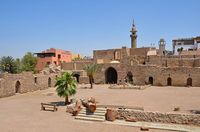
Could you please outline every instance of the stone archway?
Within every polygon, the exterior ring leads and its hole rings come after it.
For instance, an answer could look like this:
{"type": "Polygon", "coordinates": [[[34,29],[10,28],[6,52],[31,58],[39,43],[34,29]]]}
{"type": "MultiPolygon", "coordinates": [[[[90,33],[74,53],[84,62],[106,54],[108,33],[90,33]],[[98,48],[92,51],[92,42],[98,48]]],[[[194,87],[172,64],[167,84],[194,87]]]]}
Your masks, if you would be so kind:
{"type": "Polygon", "coordinates": [[[188,78],[187,81],[187,86],[192,86],[192,78],[188,78]]]}
{"type": "Polygon", "coordinates": [[[149,79],[149,84],[153,85],[153,77],[150,76],[149,79]]]}
{"type": "Polygon", "coordinates": [[[72,75],[74,76],[72,77],[75,77],[77,82],[79,83],[79,81],[80,75],[76,73],[72,75]]]}
{"type": "Polygon", "coordinates": [[[49,76],[48,81],[48,87],[51,87],[51,78],[49,76]]]}
{"type": "Polygon", "coordinates": [[[106,78],[105,82],[108,84],[116,84],[117,82],[118,77],[117,72],[113,67],[110,67],[106,70],[105,75],[105,80],[106,78]]]}
{"type": "Polygon", "coordinates": [[[21,91],[21,85],[20,81],[17,81],[15,84],[15,93],[20,93],[21,91]]]}
{"type": "Polygon", "coordinates": [[[168,77],[167,81],[167,85],[170,86],[172,85],[172,81],[171,77],[168,77]]]}
{"type": "Polygon", "coordinates": [[[133,84],[133,75],[131,71],[130,70],[127,74],[126,79],[127,82],[133,84]]]}

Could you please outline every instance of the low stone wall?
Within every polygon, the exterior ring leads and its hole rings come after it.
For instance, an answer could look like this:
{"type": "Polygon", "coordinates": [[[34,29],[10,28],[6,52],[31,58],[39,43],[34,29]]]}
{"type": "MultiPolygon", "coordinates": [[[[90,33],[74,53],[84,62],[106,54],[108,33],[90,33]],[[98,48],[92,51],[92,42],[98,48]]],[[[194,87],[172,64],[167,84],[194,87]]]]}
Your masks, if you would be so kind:
{"type": "Polygon", "coordinates": [[[80,84],[88,84],[89,83],[89,79],[88,76],[80,76],[79,81],[80,84]]]}
{"type": "Polygon", "coordinates": [[[130,89],[141,90],[145,89],[148,85],[147,86],[143,86],[131,85],[123,85],[125,86],[121,85],[112,85],[107,88],[112,89],[130,89]]]}
{"type": "Polygon", "coordinates": [[[132,110],[119,110],[119,119],[133,119],[135,121],[153,122],[163,123],[167,123],[182,124],[193,125],[200,126],[200,115],[192,114],[180,114],[164,113],[152,112],[148,112],[132,110]]]}

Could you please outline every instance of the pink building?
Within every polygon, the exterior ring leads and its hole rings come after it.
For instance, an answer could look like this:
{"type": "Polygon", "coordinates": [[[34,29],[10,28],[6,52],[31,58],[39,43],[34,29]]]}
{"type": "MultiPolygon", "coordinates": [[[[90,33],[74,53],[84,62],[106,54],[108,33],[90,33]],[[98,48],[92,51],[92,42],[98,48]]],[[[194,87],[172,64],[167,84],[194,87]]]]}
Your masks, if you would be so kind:
{"type": "Polygon", "coordinates": [[[39,71],[43,70],[43,68],[51,64],[54,64],[58,66],[62,64],[60,63],[67,62],[71,62],[72,58],[72,55],[70,51],[60,50],[62,49],[49,48],[51,49],[46,49],[48,50],[43,51],[40,53],[34,53],[37,54],[38,59],[37,61],[36,70],[39,71]]]}

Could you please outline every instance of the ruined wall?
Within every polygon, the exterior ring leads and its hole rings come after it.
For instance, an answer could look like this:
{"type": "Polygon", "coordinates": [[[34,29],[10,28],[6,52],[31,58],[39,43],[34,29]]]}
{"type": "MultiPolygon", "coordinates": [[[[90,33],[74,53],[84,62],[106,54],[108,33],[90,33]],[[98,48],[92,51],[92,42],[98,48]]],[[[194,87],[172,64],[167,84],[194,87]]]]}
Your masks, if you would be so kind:
{"type": "Polygon", "coordinates": [[[113,68],[117,71],[117,82],[124,81],[125,77],[126,77],[128,72],[131,72],[133,76],[133,83],[136,85],[142,85],[149,84],[149,78],[152,77],[153,79],[153,85],[160,86],[167,86],[169,85],[167,81],[169,77],[170,79],[171,77],[171,85],[174,86],[185,86],[189,85],[187,83],[188,78],[191,78],[192,80],[192,86],[200,86],[200,70],[199,68],[189,67],[162,67],[154,66],[142,65],[138,65],[130,66],[130,64],[101,64],[100,66],[99,64],[99,69],[96,75],[95,76],[95,83],[106,83],[106,76],[108,68],[112,67],[113,68]]]}
{"type": "Polygon", "coordinates": [[[133,55],[142,56],[146,56],[148,51],[152,48],[130,48],[130,56],[135,56],[133,55]]]}
{"type": "Polygon", "coordinates": [[[83,68],[87,65],[92,64],[92,62],[76,62],[74,63],[75,65],[75,69],[73,70],[83,70],[83,68]]]}
{"type": "Polygon", "coordinates": [[[190,114],[179,114],[167,113],[151,112],[139,111],[129,110],[131,111],[125,110],[120,110],[119,113],[119,118],[124,119],[132,119],[136,121],[152,122],[167,123],[182,124],[193,125],[200,126],[200,115],[190,114]]]}
{"type": "Polygon", "coordinates": [[[79,79],[79,83],[82,84],[88,84],[89,83],[89,79],[88,76],[81,76],[79,79]]]}
{"type": "MultiPolygon", "coordinates": [[[[166,86],[167,84],[167,79],[170,77],[172,80],[172,86],[187,86],[187,79],[190,78],[192,79],[192,86],[200,86],[199,80],[200,78],[200,69],[198,68],[181,67],[177,67],[173,68],[160,68],[160,75],[158,75],[156,76],[156,80],[163,82],[161,84],[161,85],[166,86]]],[[[158,81],[157,83],[156,81],[155,85],[159,85],[158,81]]]]}
{"type": "Polygon", "coordinates": [[[139,64],[143,64],[145,61],[146,56],[147,52],[151,49],[149,48],[140,48],[134,49],[136,48],[129,48],[123,47],[120,49],[116,49],[102,50],[98,50],[94,51],[94,61],[99,64],[105,63],[103,64],[109,63],[114,60],[117,60],[121,62],[122,63],[127,63],[127,59],[130,58],[134,59],[132,60],[137,60],[139,64]]]}
{"type": "Polygon", "coordinates": [[[152,77],[153,79],[153,85],[160,86],[165,86],[169,85],[167,81],[169,77],[170,79],[171,77],[171,85],[174,86],[187,86],[187,79],[190,78],[192,79],[192,86],[200,86],[200,81],[199,83],[200,75],[200,69],[198,68],[180,67],[176,67],[172,68],[166,67],[148,66],[136,66],[131,68],[131,72],[133,73],[133,79],[135,84],[140,85],[149,84],[149,78],[152,77]]]}
{"type": "Polygon", "coordinates": [[[74,69],[74,65],[73,62],[69,62],[67,63],[63,63],[61,64],[61,68],[64,70],[73,70],[74,69]]]}
{"type": "MultiPolygon", "coordinates": [[[[120,49],[96,50],[94,52],[94,58],[93,62],[99,64],[99,69],[95,75],[94,78],[95,83],[107,83],[107,72],[108,68],[114,68],[117,73],[117,83],[124,81],[128,73],[131,73],[133,76],[133,83],[136,85],[142,85],[149,84],[151,79],[152,85],[162,86],[166,86],[170,85],[175,86],[188,86],[188,79],[192,79],[191,80],[190,86],[200,86],[200,69],[199,71],[200,63],[200,56],[196,55],[187,55],[165,56],[160,56],[156,55],[152,56],[145,56],[150,49],[151,48],[129,48],[123,47],[120,49]],[[114,60],[119,60],[115,62],[110,63],[114,60]],[[169,83],[168,79],[171,79],[170,84],[169,83]]],[[[73,72],[83,70],[84,65],[92,63],[92,61],[89,63],[79,62],[67,63],[63,64],[63,70],[73,70],[73,72]]],[[[86,74],[82,77],[81,82],[85,83],[89,81],[85,78],[86,74]]],[[[85,72],[80,72],[83,73],[85,72]]]]}
{"type": "Polygon", "coordinates": [[[7,73],[1,78],[0,79],[0,97],[4,97],[11,96],[17,93],[24,93],[39,90],[45,89],[49,87],[53,87],[55,84],[55,79],[56,75],[54,74],[47,75],[39,74],[33,74],[29,72],[23,72],[25,73],[17,74],[7,74],[7,73]]]}
{"type": "Polygon", "coordinates": [[[83,70],[84,66],[87,65],[91,64],[94,62],[92,61],[72,61],[74,62],[64,63],[62,65],[62,69],[65,70],[83,70]]]}
{"type": "Polygon", "coordinates": [[[93,53],[94,62],[100,64],[105,63],[109,63],[114,60],[116,60],[120,61],[121,57],[122,59],[121,49],[109,49],[107,50],[94,50],[93,53]]]}

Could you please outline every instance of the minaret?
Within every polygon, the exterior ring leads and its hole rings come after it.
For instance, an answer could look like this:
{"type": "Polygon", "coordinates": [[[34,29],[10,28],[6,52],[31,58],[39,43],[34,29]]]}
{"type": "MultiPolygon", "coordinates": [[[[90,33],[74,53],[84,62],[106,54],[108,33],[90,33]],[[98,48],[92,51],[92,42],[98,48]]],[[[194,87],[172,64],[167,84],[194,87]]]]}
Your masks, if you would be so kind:
{"type": "Polygon", "coordinates": [[[166,43],[164,39],[162,37],[159,42],[159,55],[165,55],[165,47],[166,43]]]}
{"type": "Polygon", "coordinates": [[[137,36],[136,31],[137,33],[136,25],[135,27],[134,20],[132,26],[130,33],[131,31],[131,36],[130,34],[131,40],[131,48],[137,48],[137,36]]]}

